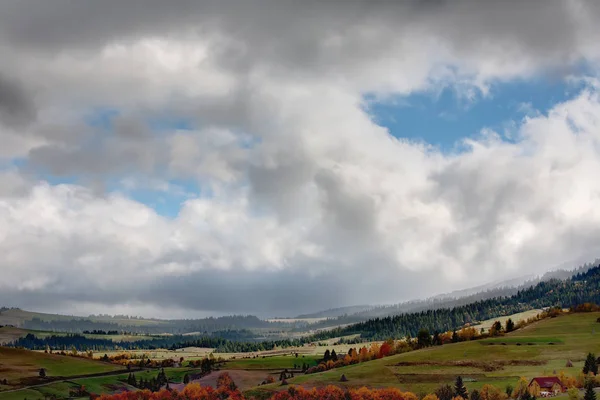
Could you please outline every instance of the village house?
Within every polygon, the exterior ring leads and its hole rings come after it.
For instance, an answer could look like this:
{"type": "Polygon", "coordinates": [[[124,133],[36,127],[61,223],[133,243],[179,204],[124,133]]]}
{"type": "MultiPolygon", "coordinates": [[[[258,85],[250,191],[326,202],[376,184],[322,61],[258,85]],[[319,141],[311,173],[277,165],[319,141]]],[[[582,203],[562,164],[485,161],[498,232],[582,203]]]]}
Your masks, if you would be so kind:
{"type": "Polygon", "coordinates": [[[550,377],[536,377],[531,380],[528,386],[531,393],[534,394],[539,394],[539,396],[544,397],[555,396],[565,391],[565,388],[562,384],[558,377],[554,376],[550,377]]]}

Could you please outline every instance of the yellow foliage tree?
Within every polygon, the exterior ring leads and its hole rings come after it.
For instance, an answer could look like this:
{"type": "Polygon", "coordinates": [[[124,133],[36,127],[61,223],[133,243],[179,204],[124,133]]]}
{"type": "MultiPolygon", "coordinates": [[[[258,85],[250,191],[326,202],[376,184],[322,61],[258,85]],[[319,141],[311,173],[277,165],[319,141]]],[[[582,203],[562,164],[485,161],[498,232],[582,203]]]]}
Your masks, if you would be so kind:
{"type": "Polygon", "coordinates": [[[380,352],[380,347],[378,343],[372,343],[369,350],[369,354],[371,358],[372,359],[376,358],[379,356],[380,352]]]}
{"type": "Polygon", "coordinates": [[[580,400],[580,398],[579,389],[573,387],[568,390],[568,399],[571,400],[580,400]]]}
{"type": "MultiPolygon", "coordinates": [[[[404,400],[418,400],[418,396],[411,392],[404,392],[404,400]]],[[[435,398],[435,395],[434,396],[435,398]]]]}
{"type": "Polygon", "coordinates": [[[515,399],[521,398],[528,390],[528,381],[525,377],[521,377],[517,383],[515,389],[514,389],[512,394],[515,399]]]}
{"type": "Polygon", "coordinates": [[[507,396],[505,392],[498,388],[492,385],[486,384],[484,384],[480,392],[481,398],[481,400],[506,400],[507,396]]]}
{"type": "Polygon", "coordinates": [[[421,400],[439,400],[439,398],[434,394],[429,394],[422,398],[424,399],[421,400]]]}

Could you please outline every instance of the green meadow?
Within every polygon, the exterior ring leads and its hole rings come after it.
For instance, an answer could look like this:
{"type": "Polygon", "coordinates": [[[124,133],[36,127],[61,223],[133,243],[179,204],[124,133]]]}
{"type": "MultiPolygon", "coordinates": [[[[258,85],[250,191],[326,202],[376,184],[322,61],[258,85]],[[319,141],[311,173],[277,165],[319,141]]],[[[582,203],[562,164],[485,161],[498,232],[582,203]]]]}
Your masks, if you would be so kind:
{"type": "MultiPolygon", "coordinates": [[[[582,313],[565,315],[541,321],[501,337],[485,340],[465,342],[424,349],[309,375],[300,375],[288,380],[289,383],[308,387],[332,384],[348,387],[396,387],[419,394],[432,392],[441,384],[452,384],[458,375],[462,376],[468,390],[479,389],[485,384],[493,384],[504,389],[508,385],[514,386],[520,377],[531,378],[537,376],[557,374],[561,371],[573,375],[580,371],[585,357],[588,352],[600,353],[600,323],[596,322],[600,313],[582,313]],[[567,360],[573,361],[574,367],[570,368],[566,367],[567,360]],[[342,374],[346,376],[348,382],[339,382],[342,374]]],[[[279,389],[278,383],[255,389],[261,391],[279,389]]]]}

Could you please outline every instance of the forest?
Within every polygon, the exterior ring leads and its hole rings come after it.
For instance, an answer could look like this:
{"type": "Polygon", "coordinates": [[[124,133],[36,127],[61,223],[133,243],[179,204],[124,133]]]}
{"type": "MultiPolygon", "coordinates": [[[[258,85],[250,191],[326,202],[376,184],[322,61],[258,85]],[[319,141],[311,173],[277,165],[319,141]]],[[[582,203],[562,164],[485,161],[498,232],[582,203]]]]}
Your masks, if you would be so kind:
{"type": "Polygon", "coordinates": [[[179,335],[133,341],[113,341],[109,339],[97,338],[89,338],[81,334],[53,335],[45,337],[37,337],[29,332],[25,337],[19,338],[8,346],[36,350],[51,349],[57,351],[70,351],[74,349],[78,351],[136,350],[141,349],[151,350],[164,348],[172,350],[187,347],[199,347],[214,348],[216,353],[243,352],[249,352],[270,350],[276,347],[284,348],[303,345],[306,340],[244,341],[234,341],[217,336],[199,336],[199,337],[179,335]]]}

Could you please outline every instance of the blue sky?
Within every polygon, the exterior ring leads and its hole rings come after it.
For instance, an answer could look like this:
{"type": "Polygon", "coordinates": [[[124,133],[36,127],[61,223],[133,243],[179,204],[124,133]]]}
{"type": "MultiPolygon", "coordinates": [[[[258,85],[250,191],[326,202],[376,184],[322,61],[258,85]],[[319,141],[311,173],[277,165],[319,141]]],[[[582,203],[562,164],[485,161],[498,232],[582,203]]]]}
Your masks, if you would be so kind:
{"type": "Polygon", "coordinates": [[[467,100],[458,96],[455,90],[448,88],[443,89],[439,95],[426,92],[405,96],[398,96],[390,101],[369,103],[369,111],[377,123],[388,128],[395,137],[427,142],[439,148],[445,152],[455,150],[455,143],[464,138],[477,136],[482,129],[488,128],[502,134],[512,121],[517,123],[533,111],[544,114],[555,105],[572,97],[580,88],[563,80],[554,80],[539,78],[534,80],[522,80],[493,84],[487,96],[477,95],[475,99],[467,100]]]}

